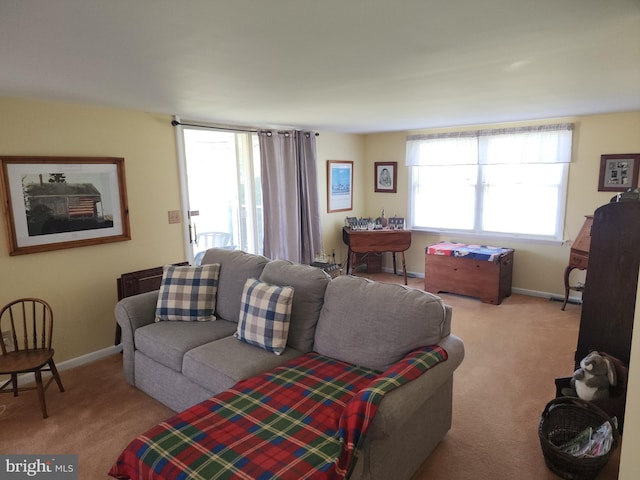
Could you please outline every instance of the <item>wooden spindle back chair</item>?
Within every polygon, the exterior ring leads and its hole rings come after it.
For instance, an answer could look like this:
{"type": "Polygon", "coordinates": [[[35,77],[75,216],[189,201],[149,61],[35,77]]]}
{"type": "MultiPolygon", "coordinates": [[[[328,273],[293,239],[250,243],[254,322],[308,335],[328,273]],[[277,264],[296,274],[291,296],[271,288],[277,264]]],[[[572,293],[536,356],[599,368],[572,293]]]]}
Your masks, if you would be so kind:
{"type": "Polygon", "coordinates": [[[54,379],[62,393],[64,389],[53,359],[54,351],[51,347],[53,330],[53,312],[50,306],[46,301],[36,298],[22,298],[13,301],[3,307],[0,313],[0,329],[2,336],[0,343],[0,375],[9,375],[9,379],[0,387],[0,393],[12,393],[17,397],[19,392],[27,390],[37,390],[44,419],[48,417],[44,393],[54,379]],[[18,387],[18,374],[35,373],[35,387],[18,387]],[[42,375],[43,371],[51,372],[51,378],[43,386],[42,375]],[[10,384],[12,389],[6,389],[10,384]]]}

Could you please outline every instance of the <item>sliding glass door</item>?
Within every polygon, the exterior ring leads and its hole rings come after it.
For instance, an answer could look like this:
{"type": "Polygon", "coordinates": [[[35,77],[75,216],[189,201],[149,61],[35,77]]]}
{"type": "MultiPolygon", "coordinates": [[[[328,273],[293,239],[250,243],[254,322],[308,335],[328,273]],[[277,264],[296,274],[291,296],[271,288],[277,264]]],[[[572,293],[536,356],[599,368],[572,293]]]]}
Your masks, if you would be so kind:
{"type": "Polygon", "coordinates": [[[192,252],[194,264],[198,264],[205,250],[211,247],[239,249],[252,253],[262,253],[263,236],[262,219],[262,203],[258,138],[255,133],[245,132],[240,133],[193,127],[182,127],[184,174],[186,178],[183,182],[183,198],[186,197],[188,217],[188,251],[192,252]]]}

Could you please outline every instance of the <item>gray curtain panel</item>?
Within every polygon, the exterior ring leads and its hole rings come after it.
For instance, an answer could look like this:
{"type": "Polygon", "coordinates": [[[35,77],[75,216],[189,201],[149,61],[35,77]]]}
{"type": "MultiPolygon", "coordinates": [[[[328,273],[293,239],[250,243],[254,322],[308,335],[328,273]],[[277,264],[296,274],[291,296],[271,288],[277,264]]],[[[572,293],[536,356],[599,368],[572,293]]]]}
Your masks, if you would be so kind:
{"type": "Polygon", "coordinates": [[[263,199],[264,235],[263,255],[272,259],[284,259],[299,263],[310,264],[313,260],[314,256],[322,250],[318,193],[316,143],[314,132],[291,131],[259,131],[259,137],[263,199]]]}

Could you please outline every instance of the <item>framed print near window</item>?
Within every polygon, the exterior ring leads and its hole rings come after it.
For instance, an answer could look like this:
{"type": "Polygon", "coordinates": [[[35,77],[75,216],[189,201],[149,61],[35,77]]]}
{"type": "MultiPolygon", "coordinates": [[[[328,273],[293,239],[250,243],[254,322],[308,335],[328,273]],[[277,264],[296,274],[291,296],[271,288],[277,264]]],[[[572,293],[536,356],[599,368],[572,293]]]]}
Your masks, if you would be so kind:
{"type": "Polygon", "coordinates": [[[638,187],[638,176],[640,164],[640,154],[608,154],[606,155],[601,155],[600,173],[599,178],[598,191],[623,192],[629,189],[638,187]]]}
{"type": "Polygon", "coordinates": [[[397,162],[375,162],[374,168],[375,170],[374,186],[375,192],[379,192],[396,193],[397,187],[396,183],[397,181],[397,162]]]}
{"type": "Polygon", "coordinates": [[[327,213],[352,210],[353,206],[353,161],[345,161],[327,160],[327,213]]]}
{"type": "Polygon", "coordinates": [[[99,157],[16,157],[2,156],[0,160],[2,164],[1,174],[6,218],[9,236],[10,255],[24,254],[128,240],[130,236],[123,158],[99,157]]]}

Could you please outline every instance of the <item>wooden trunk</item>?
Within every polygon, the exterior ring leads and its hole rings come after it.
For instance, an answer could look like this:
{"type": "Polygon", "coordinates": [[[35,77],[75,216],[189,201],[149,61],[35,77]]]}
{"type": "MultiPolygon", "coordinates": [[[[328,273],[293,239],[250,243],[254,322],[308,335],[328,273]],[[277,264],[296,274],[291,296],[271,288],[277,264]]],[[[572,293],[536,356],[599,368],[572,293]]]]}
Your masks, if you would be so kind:
{"type": "Polygon", "coordinates": [[[500,256],[497,262],[461,257],[425,254],[425,290],[432,293],[445,292],[466,295],[480,298],[483,303],[499,305],[504,298],[511,295],[513,260],[513,250],[510,250],[500,256]]]}

